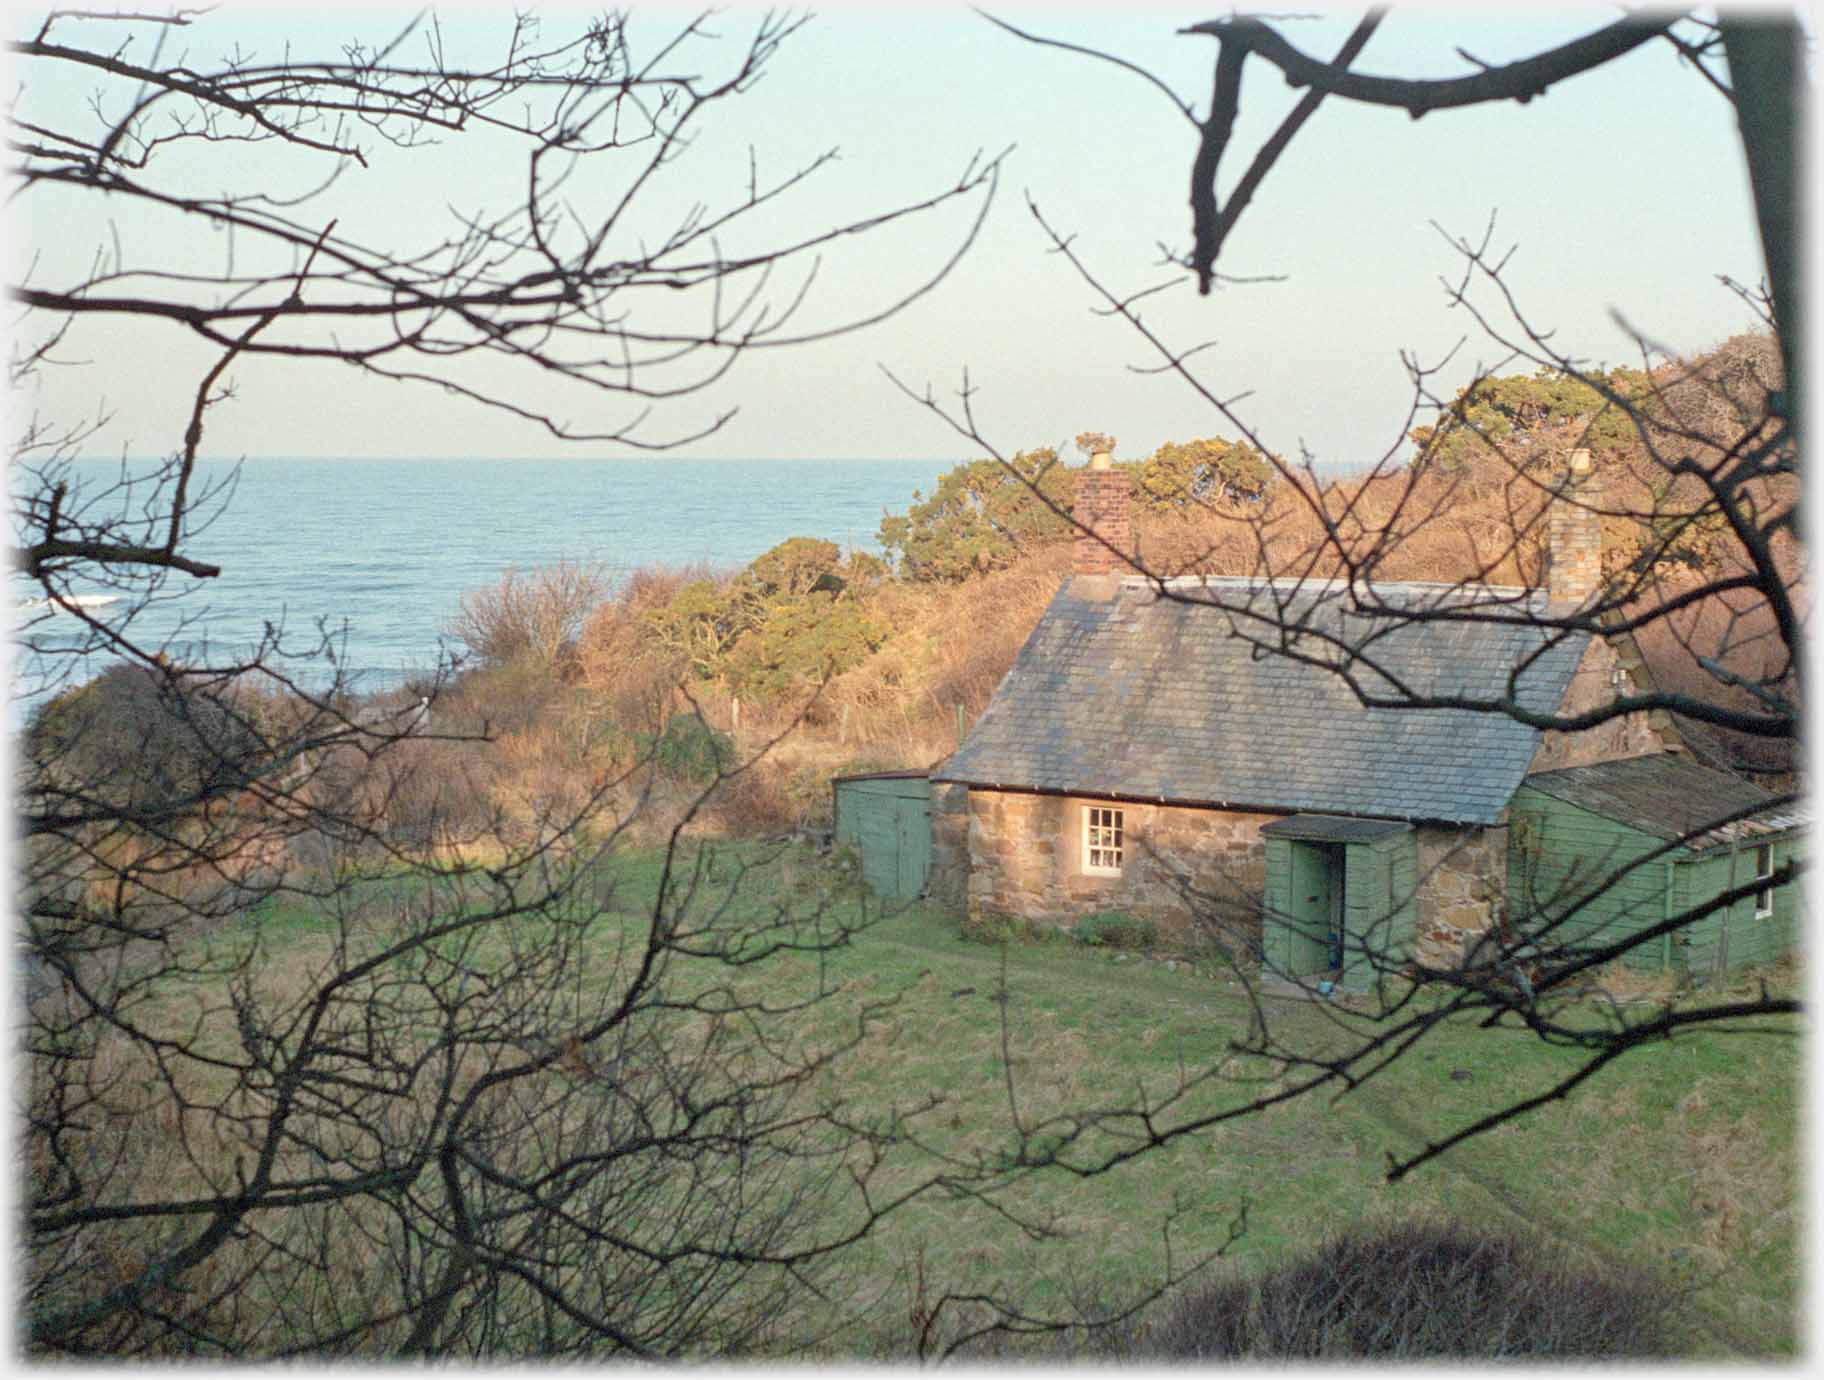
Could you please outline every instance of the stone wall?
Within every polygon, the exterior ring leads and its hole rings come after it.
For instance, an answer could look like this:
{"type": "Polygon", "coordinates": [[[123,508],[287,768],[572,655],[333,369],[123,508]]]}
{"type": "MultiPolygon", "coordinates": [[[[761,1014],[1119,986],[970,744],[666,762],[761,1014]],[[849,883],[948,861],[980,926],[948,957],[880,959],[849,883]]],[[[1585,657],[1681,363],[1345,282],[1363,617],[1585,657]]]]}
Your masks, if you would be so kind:
{"type": "Polygon", "coordinates": [[[1418,873],[1416,929],[1416,949],[1419,962],[1428,966],[1450,966],[1461,960],[1502,915],[1507,872],[1507,827],[1502,825],[1493,827],[1420,826],[1416,831],[1418,873]]]}
{"type": "Polygon", "coordinates": [[[1602,540],[1600,511],[1603,501],[1602,487],[1595,477],[1588,449],[1573,450],[1557,496],[1550,503],[1547,520],[1547,590],[1551,604],[1581,607],[1589,601],[1602,585],[1602,540]]]}
{"type": "MultiPolygon", "coordinates": [[[[1668,746],[1645,712],[1634,712],[1579,732],[1544,731],[1528,769],[1530,773],[1661,752],[1668,746]]],[[[1635,685],[1621,656],[1603,639],[1592,639],[1557,711],[1560,716],[1576,715],[1603,707],[1621,695],[1635,693],[1635,685]],[[1621,685],[1615,685],[1616,672],[1621,671],[1621,685]]]]}
{"type": "Polygon", "coordinates": [[[962,785],[933,782],[930,789],[929,817],[931,826],[931,849],[925,893],[928,898],[951,909],[962,911],[967,907],[970,870],[969,845],[969,790],[962,785]]]}
{"type": "MultiPolygon", "coordinates": [[[[975,916],[1010,915],[1067,927],[1096,911],[1119,910],[1151,919],[1167,943],[1188,943],[1201,936],[1219,933],[1253,948],[1260,938],[1260,907],[1265,888],[1265,851],[1259,828],[1282,816],[941,786],[933,788],[932,895],[975,916]],[[1089,805],[1114,806],[1124,813],[1125,859],[1120,876],[1090,875],[1082,870],[1082,810],[1089,805]],[[953,860],[966,835],[966,906],[939,893],[939,881],[962,871],[953,860]]],[[[1441,966],[1457,962],[1502,917],[1507,868],[1507,828],[1420,826],[1415,831],[1418,872],[1416,919],[1417,956],[1422,963],[1441,966]]]]}
{"type": "Polygon", "coordinates": [[[969,793],[967,910],[973,916],[1004,914],[1067,926],[1096,911],[1119,910],[1152,920],[1167,943],[1186,943],[1218,931],[1251,945],[1257,944],[1265,862],[1260,827],[1278,816],[978,789],[969,793]],[[1083,810],[1093,804],[1123,811],[1124,863],[1119,876],[1089,875],[1082,870],[1083,810]]]}

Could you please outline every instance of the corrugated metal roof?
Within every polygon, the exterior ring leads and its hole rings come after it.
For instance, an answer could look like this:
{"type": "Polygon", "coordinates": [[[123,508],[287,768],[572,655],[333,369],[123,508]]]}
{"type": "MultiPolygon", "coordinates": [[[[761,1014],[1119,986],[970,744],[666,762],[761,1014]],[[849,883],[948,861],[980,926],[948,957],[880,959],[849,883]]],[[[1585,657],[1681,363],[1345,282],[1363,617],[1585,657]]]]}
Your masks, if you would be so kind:
{"type": "Polygon", "coordinates": [[[1697,852],[1738,839],[1768,835],[1799,828],[1809,823],[1809,810],[1790,801],[1773,804],[1778,798],[1755,785],[1697,763],[1684,755],[1667,753],[1598,763],[1536,774],[1526,779],[1526,786],[1669,842],[1682,841],[1697,852]],[[1716,823],[1746,811],[1754,812],[1727,824],[1716,823]]]}
{"type": "Polygon", "coordinates": [[[932,770],[932,779],[1011,788],[1400,819],[1492,824],[1500,815],[1532,757],[1539,732],[1504,716],[1474,710],[1365,709],[1335,668],[1341,665],[1377,696],[1396,691],[1386,675],[1417,695],[1499,700],[1515,675],[1518,704],[1531,713],[1556,709],[1589,641],[1585,633],[1555,637],[1524,619],[1544,606],[1526,591],[1409,583],[1373,587],[1372,595],[1389,608],[1443,613],[1428,621],[1358,612],[1340,585],[1225,579],[1171,581],[1172,598],[1162,598],[1144,580],[1130,579],[1107,601],[1079,598],[1068,583],[1053,600],[983,715],[956,754],[932,770]],[[1469,603],[1507,603],[1519,617],[1510,623],[1450,618],[1469,603]]]}

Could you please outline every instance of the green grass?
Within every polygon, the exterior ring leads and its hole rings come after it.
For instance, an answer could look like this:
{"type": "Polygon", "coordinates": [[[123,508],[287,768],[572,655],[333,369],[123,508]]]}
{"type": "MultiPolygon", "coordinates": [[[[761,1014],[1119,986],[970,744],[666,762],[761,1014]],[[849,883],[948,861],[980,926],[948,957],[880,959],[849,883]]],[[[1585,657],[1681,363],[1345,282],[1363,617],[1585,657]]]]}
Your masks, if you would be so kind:
{"type": "MultiPolygon", "coordinates": [[[[1086,1177],[1051,1170],[1010,1186],[1003,1204],[1058,1234],[1034,1241],[982,1204],[928,1197],[888,1219],[841,1267],[850,1291],[829,1311],[813,1308],[781,1328],[785,1338],[819,1336],[819,1355],[888,1354],[906,1343],[918,1262],[929,1285],[958,1290],[1012,1288],[1038,1309],[1064,1309],[1085,1297],[1105,1304],[1143,1287],[1167,1267],[1166,1218],[1174,1264],[1219,1248],[1244,1209],[1248,1227],[1229,1259],[1259,1269],[1350,1223],[1428,1214],[1537,1232],[1588,1261],[1626,1260],[1671,1273],[1689,1289],[1690,1351],[1705,1356],[1793,1354],[1797,1250],[1797,1020],[1766,1020],[1745,1031],[1699,1032],[1629,1054],[1564,1100],[1463,1145],[1394,1185],[1384,1179],[1389,1155],[1407,1154],[1501,1103],[1539,1091],[1576,1066],[1577,1056],[1513,1031],[1446,1025],[1381,1075],[1341,1097],[1317,1093],[1174,1140],[1128,1164],[1086,1177]]],[[[1162,1097],[1217,1068],[1226,1074],[1193,1082],[1163,1125],[1246,1101],[1278,1075],[1258,1060],[1233,1060],[1230,1043],[1249,1029],[1249,1003],[1241,985],[1217,969],[1118,955],[1068,940],[994,946],[962,938],[956,916],[920,904],[884,915],[848,945],[828,954],[785,953],[737,972],[737,989],[782,1003],[836,985],[833,999],[791,1019],[807,1041],[851,1031],[859,1002],[893,1002],[819,1093],[875,1118],[935,1095],[940,1105],[914,1123],[895,1172],[907,1181],[933,1168],[936,1154],[993,1153],[1012,1144],[1011,1121],[1162,1097]]],[[[736,847],[715,853],[694,904],[759,924],[777,906],[813,895],[822,879],[813,859],[736,847]]],[[[661,880],[657,856],[617,858],[602,943],[640,939],[661,880]]],[[[1332,1010],[1316,1004],[1268,999],[1272,1029],[1292,1048],[1325,1049],[1339,1038],[1332,1010]]],[[[260,946],[275,957],[324,927],[307,906],[285,905],[260,918],[260,946]]],[[[852,924],[865,904],[850,891],[829,914],[852,924]]],[[[415,884],[386,879],[403,905],[415,884]]]]}
{"type": "MultiPolygon", "coordinates": [[[[1217,1247],[1233,1214],[1246,1205],[1249,1230],[1232,1255],[1265,1262],[1347,1222],[1432,1211],[1541,1231],[1573,1250],[1671,1269],[1692,1287],[1692,1348],[1718,1354],[1792,1351],[1798,1231],[1796,1170],[1797,1022],[1760,1022],[1762,1034],[1707,1032],[1632,1053],[1567,1099],[1460,1147],[1394,1185],[1384,1181],[1388,1155],[1408,1153],[1499,1104],[1540,1090],[1575,1066],[1576,1057],[1517,1032],[1447,1026],[1375,1080],[1343,1096],[1313,1095],[1193,1135],[1094,1180],[1052,1176],[1033,1188],[1031,1200],[1061,1210],[1078,1239],[1024,1253],[1021,1269],[1062,1279],[1089,1259],[1104,1273],[1136,1279],[1165,1262],[1157,1232],[1162,1208],[1180,1198],[1196,1205],[1174,1228],[1174,1247],[1187,1252],[1217,1247]]],[[[1079,1105],[1171,1090],[1181,1071],[1210,1068],[1249,1024],[1240,986],[1154,962],[1119,962],[1061,943],[1007,948],[1005,956],[1015,1078],[1038,1105],[1079,1105]]],[[[897,1084],[948,1088],[964,1121],[1006,1116],[995,991],[1002,953],[955,939],[955,918],[917,907],[884,921],[844,962],[905,994],[895,1018],[903,1056],[851,1094],[889,1097],[897,1084]]],[[[940,1215],[911,1215],[876,1247],[883,1261],[923,1244],[928,1275],[967,1275],[985,1262],[940,1215]]],[[[1295,1048],[1321,1047],[1333,1035],[1323,1007],[1273,1001],[1272,1026],[1295,1048]]],[[[1248,1099],[1260,1070],[1247,1064],[1189,1099],[1192,1113],[1248,1099]]]]}

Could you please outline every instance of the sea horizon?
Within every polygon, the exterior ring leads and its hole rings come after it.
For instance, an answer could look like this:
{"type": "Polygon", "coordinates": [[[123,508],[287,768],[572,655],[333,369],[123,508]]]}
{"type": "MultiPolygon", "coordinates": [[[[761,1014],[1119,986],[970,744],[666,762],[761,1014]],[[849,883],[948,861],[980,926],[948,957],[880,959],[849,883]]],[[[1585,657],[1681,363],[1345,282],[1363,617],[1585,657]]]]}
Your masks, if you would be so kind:
{"type": "MultiPolygon", "coordinates": [[[[804,536],[876,553],[879,522],[887,512],[903,512],[957,462],[947,457],[904,459],[625,456],[602,459],[570,454],[550,457],[318,456],[202,457],[194,493],[206,496],[185,551],[223,569],[216,579],[170,578],[166,599],[134,616],[135,640],[185,662],[225,661],[258,644],[269,623],[283,625],[302,643],[324,628],[340,640],[330,674],[355,674],[364,690],[385,690],[438,667],[458,648],[448,634],[467,593],[496,585],[509,568],[523,573],[573,560],[601,568],[613,588],[641,568],[737,570],[787,538],[804,536]]],[[[61,616],[53,614],[17,636],[15,698],[34,702],[34,646],[55,660],[61,616]]],[[[97,494],[115,487],[119,471],[150,475],[160,458],[89,457],[70,466],[97,494]]],[[[85,579],[72,592],[105,595],[111,586],[85,579]]],[[[78,669],[79,681],[100,673],[106,657],[78,669]]],[[[14,601],[38,590],[15,578],[14,601]]]]}

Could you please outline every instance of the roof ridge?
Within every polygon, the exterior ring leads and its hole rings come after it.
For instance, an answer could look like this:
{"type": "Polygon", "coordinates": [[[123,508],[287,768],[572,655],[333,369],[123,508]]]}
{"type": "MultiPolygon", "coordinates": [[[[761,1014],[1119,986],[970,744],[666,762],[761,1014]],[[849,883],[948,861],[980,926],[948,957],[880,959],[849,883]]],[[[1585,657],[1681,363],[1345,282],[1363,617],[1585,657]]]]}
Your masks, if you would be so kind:
{"type": "Polygon", "coordinates": [[[1395,581],[1347,580],[1336,577],[1209,576],[1185,575],[1160,578],[1128,574],[1122,581],[1123,588],[1150,588],[1156,584],[1167,589],[1213,588],[1306,591],[1321,594],[1359,588],[1366,591],[1437,592],[1462,595],[1468,598],[1497,600],[1541,597],[1546,592],[1535,587],[1442,581],[1400,580],[1395,581]]]}

